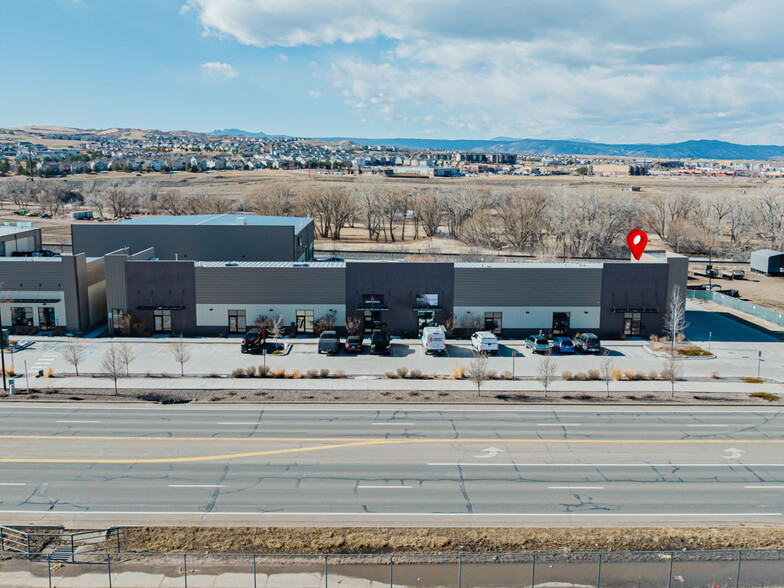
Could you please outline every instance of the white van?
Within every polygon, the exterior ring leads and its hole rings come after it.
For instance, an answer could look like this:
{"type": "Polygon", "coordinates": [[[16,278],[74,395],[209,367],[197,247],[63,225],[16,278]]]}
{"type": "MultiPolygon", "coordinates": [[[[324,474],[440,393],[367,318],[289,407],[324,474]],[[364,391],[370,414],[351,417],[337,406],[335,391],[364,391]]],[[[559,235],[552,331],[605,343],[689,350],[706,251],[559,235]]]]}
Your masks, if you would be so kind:
{"type": "Polygon", "coordinates": [[[471,337],[472,346],[476,353],[484,353],[489,354],[498,353],[498,339],[493,333],[486,331],[482,331],[480,332],[475,332],[471,337]]]}
{"type": "Polygon", "coordinates": [[[443,326],[437,326],[433,327],[425,327],[423,330],[422,339],[421,339],[425,354],[433,353],[434,354],[441,354],[446,351],[445,332],[443,326]]]}

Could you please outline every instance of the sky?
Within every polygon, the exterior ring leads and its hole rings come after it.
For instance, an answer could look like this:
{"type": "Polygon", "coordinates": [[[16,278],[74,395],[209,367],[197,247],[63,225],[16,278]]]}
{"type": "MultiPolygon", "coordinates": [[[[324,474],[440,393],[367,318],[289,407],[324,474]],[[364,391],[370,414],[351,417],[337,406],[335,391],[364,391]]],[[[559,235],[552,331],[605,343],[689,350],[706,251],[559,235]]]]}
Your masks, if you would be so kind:
{"type": "Polygon", "coordinates": [[[343,136],[372,138],[415,137],[487,139],[497,137],[588,140],[617,143],[672,142],[694,139],[714,139],[745,143],[784,144],[784,1],[776,0],[470,0],[3,0],[0,10],[0,50],[4,56],[0,89],[0,126],[43,124],[92,128],[130,127],[147,129],[207,131],[230,128],[307,137],[343,136]]]}

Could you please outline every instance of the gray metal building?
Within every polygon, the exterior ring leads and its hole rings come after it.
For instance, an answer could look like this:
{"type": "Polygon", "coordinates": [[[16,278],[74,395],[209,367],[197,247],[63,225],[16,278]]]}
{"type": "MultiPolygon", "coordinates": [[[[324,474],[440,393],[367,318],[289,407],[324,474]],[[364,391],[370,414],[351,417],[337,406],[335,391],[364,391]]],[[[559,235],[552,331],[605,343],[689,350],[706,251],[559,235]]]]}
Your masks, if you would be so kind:
{"type": "Polygon", "coordinates": [[[100,256],[126,247],[132,255],[153,246],[159,259],[176,260],[217,261],[309,261],[313,259],[314,247],[314,220],[308,218],[226,214],[215,215],[149,216],[113,223],[76,224],[71,227],[73,251],[85,253],[89,256],[100,256]]]}
{"type": "Polygon", "coordinates": [[[590,331],[605,337],[645,336],[661,331],[669,293],[677,284],[685,294],[688,259],[682,256],[644,256],[640,262],[543,264],[529,263],[430,263],[346,261],[342,262],[226,262],[158,261],[152,249],[133,255],[121,251],[106,256],[107,302],[116,330],[118,317],[130,313],[151,332],[214,335],[222,333],[241,333],[261,317],[282,317],[289,334],[312,334],[315,320],[332,314],[339,330],[350,316],[360,318],[366,332],[380,327],[395,335],[414,337],[428,324],[443,324],[452,316],[457,333],[486,328],[507,337],[520,337],[541,331],[562,334],[590,331]]]}

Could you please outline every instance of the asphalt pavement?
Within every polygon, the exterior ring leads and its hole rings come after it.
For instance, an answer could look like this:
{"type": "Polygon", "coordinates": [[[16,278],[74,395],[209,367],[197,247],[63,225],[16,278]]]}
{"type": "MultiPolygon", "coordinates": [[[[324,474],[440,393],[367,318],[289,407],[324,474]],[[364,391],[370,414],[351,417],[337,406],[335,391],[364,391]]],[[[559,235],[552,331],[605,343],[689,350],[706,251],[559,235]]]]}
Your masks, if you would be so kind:
{"type": "Polygon", "coordinates": [[[85,527],[118,524],[387,525],[700,525],[748,523],[784,524],[784,412],[776,408],[625,408],[358,406],[270,406],[206,407],[180,406],[12,404],[0,406],[0,520],[8,524],[62,523],[85,527]]]}

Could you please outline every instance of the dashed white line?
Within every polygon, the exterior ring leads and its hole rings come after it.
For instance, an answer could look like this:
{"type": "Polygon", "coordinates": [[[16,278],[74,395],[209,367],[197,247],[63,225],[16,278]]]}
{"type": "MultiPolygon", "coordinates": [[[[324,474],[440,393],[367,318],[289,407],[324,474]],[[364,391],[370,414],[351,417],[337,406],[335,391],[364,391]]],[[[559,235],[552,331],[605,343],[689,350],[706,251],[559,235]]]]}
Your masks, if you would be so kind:
{"type": "Polygon", "coordinates": [[[577,427],[582,426],[581,424],[577,423],[538,423],[537,426],[544,426],[561,427],[570,426],[577,427]]]}
{"type": "Polygon", "coordinates": [[[226,486],[219,484],[171,484],[167,487],[174,488],[221,488],[226,486]]]}
{"type": "Polygon", "coordinates": [[[546,489],[560,489],[573,490],[594,489],[604,489],[604,486],[550,486],[546,489]]]}
{"type": "Polygon", "coordinates": [[[404,422],[386,422],[382,423],[372,423],[372,425],[377,426],[414,426],[415,424],[416,423],[404,422]]]}
{"type": "Polygon", "coordinates": [[[748,485],[743,487],[746,489],[784,489],[784,485],[748,485]]]}
{"type": "Polygon", "coordinates": [[[101,421],[93,420],[57,420],[56,423],[80,424],[86,424],[84,423],[90,424],[101,423],[101,421]]]}
{"type": "Polygon", "coordinates": [[[24,486],[27,484],[25,483],[20,483],[4,482],[6,483],[0,482],[0,486],[24,486]]]}
{"type": "Polygon", "coordinates": [[[257,425],[261,423],[257,422],[218,422],[217,425],[239,425],[237,426],[246,425],[257,425]]]}
{"type": "Polygon", "coordinates": [[[689,427],[727,427],[730,425],[726,424],[690,424],[686,426],[689,427]]]}
{"type": "Polygon", "coordinates": [[[410,489],[413,487],[409,485],[392,486],[390,485],[358,485],[357,488],[364,489],[392,489],[394,490],[399,489],[410,489]]]}

